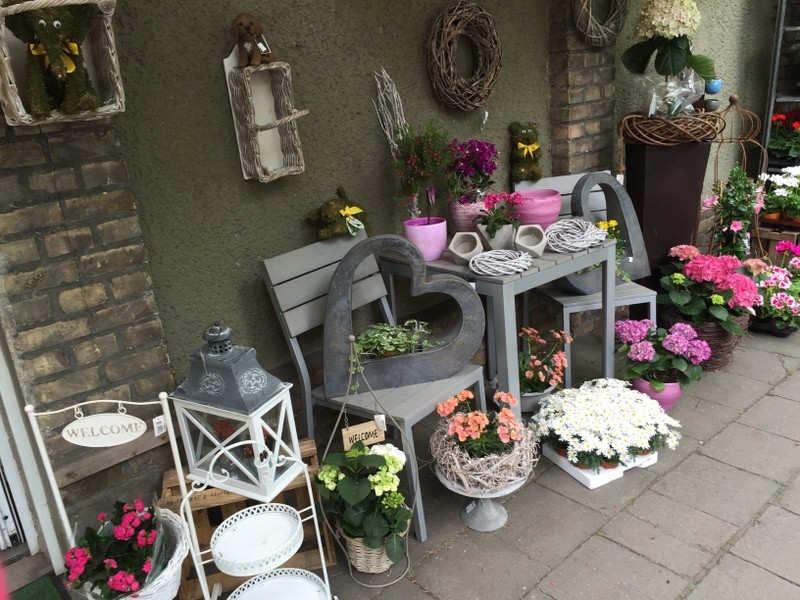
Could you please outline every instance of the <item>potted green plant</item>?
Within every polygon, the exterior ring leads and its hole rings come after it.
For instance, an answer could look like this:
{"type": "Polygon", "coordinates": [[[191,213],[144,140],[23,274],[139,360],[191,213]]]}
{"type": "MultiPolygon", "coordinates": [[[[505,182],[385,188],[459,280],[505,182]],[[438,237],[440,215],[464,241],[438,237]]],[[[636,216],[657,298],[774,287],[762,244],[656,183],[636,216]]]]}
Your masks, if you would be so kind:
{"type": "Polygon", "coordinates": [[[784,217],[792,219],[800,219],[800,166],[791,166],[782,168],[780,173],[766,176],[770,186],[765,201],[771,210],[779,206],[784,217]]]}
{"type": "Polygon", "coordinates": [[[416,320],[409,320],[401,325],[393,325],[385,323],[378,323],[372,324],[363,332],[357,336],[355,343],[355,349],[358,355],[367,358],[377,358],[420,351],[430,348],[437,344],[427,338],[431,333],[427,322],[416,320]]]}
{"type": "Polygon", "coordinates": [[[717,193],[704,199],[702,206],[703,211],[714,210],[713,238],[715,243],[715,253],[732,255],[743,261],[750,253],[750,229],[755,219],[764,206],[765,196],[763,184],[758,184],[748,177],[743,168],[737,165],[731,170],[727,183],[716,182],[717,193]]]}
{"type": "Polygon", "coordinates": [[[390,443],[378,444],[367,447],[359,440],[347,452],[331,453],[324,457],[317,479],[322,507],[327,517],[333,520],[345,539],[349,559],[354,568],[365,573],[380,573],[402,559],[405,553],[403,537],[407,532],[412,514],[405,504],[405,496],[397,490],[400,482],[398,474],[404,467],[406,460],[405,454],[390,443]]]}
{"type": "Polygon", "coordinates": [[[783,240],[776,243],[775,250],[779,258],[779,265],[768,264],[762,260],[754,258],[743,261],[756,281],[762,300],[756,307],[756,318],[750,321],[750,331],[770,334],[779,337],[787,337],[800,327],[800,246],[788,240],[783,240]]]}
{"type": "Polygon", "coordinates": [[[401,191],[407,201],[411,218],[404,222],[404,236],[419,249],[426,261],[438,260],[447,245],[447,226],[444,218],[432,216],[432,209],[438,197],[445,194],[448,188],[448,167],[452,162],[452,155],[447,138],[437,123],[431,122],[425,129],[417,130],[408,125],[403,128],[398,139],[394,162],[395,167],[400,178],[401,191]],[[420,204],[419,195],[424,197],[425,206],[424,217],[420,204]]]}
{"type": "Polygon", "coordinates": [[[482,199],[494,182],[491,178],[497,167],[498,152],[494,144],[485,140],[471,139],[461,142],[454,138],[448,145],[452,154],[452,162],[448,167],[448,183],[451,195],[451,200],[448,205],[448,211],[454,231],[477,232],[474,220],[483,206],[482,199]]]}
{"type": "Polygon", "coordinates": [[[792,111],[787,113],[774,113],[771,118],[772,126],[767,147],[770,155],[776,158],[789,159],[795,159],[800,158],[800,119],[800,112],[796,111],[792,111]]]}

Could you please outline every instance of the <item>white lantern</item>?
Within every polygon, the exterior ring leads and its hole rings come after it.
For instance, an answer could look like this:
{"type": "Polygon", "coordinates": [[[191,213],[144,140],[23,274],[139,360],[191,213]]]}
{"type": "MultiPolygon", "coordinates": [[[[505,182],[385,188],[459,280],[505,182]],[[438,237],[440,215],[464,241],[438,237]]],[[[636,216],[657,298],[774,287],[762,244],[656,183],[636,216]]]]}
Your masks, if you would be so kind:
{"type": "Polygon", "coordinates": [[[303,470],[289,391],[291,384],[282,382],[262,369],[256,360],[254,348],[232,345],[231,339],[235,332],[230,328],[216,324],[206,330],[202,338],[209,343],[189,355],[190,368],[187,378],[170,396],[174,404],[188,463],[188,478],[264,502],[269,502],[303,470]],[[292,457],[298,461],[285,461],[283,457],[292,457]]]}

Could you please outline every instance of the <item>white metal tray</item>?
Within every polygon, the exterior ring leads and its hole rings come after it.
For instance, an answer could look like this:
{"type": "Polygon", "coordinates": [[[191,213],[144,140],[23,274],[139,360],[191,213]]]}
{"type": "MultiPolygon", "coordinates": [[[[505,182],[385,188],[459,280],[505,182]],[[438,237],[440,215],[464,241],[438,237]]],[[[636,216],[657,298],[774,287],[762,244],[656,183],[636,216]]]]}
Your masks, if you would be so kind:
{"type": "Polygon", "coordinates": [[[277,569],[267,573],[254,577],[238,587],[228,598],[228,600],[264,600],[268,598],[292,600],[315,600],[320,599],[329,600],[330,594],[322,580],[317,576],[309,571],[298,569],[277,569]]]}
{"type": "Polygon", "coordinates": [[[287,505],[273,503],[253,506],[238,512],[227,519],[215,530],[210,543],[212,558],[219,569],[224,573],[237,576],[255,575],[278,567],[291,557],[300,547],[303,537],[302,522],[297,510],[287,505]]]}

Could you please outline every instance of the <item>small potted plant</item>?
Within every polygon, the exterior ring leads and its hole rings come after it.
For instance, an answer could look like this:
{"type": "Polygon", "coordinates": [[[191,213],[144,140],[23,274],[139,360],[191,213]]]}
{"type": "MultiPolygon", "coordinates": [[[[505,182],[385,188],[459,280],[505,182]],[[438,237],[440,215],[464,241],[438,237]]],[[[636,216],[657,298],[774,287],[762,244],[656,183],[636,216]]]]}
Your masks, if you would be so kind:
{"type": "Polygon", "coordinates": [[[665,445],[672,449],[676,448],[680,437],[676,430],[681,424],[666,414],[659,404],[644,394],[632,389],[626,382],[616,379],[599,379],[583,383],[580,387],[558,391],[542,401],[540,411],[531,419],[531,425],[539,436],[542,444],[577,467],[599,472],[601,468],[614,468],[633,459],[636,454],[657,450],[665,445]]]}
{"type": "Polygon", "coordinates": [[[702,372],[700,364],[710,357],[711,351],[706,341],[697,338],[697,334],[693,327],[687,323],[676,323],[668,329],[660,328],[652,321],[646,320],[621,320],[615,322],[615,335],[619,343],[617,353],[625,355],[628,360],[622,377],[631,381],[633,388],[647,394],[661,404],[665,411],[670,410],[681,395],[682,388],[701,378],[702,372]]]}
{"type": "Polygon", "coordinates": [[[426,261],[438,260],[447,245],[447,230],[445,218],[431,216],[431,212],[438,196],[446,192],[449,174],[447,168],[452,162],[451,151],[446,137],[437,123],[431,122],[425,129],[416,130],[410,126],[404,127],[399,137],[394,163],[400,179],[401,191],[406,199],[411,218],[404,222],[404,234],[421,252],[426,261]],[[419,199],[422,194],[425,203],[424,218],[419,199]]]}
{"type": "Polygon", "coordinates": [[[406,455],[392,444],[378,444],[367,447],[359,440],[346,452],[328,454],[322,461],[322,465],[316,477],[323,510],[328,518],[334,521],[346,544],[349,562],[359,571],[366,573],[380,573],[389,569],[393,563],[399,562],[405,554],[405,545],[403,539],[407,532],[412,514],[405,502],[405,497],[398,489],[400,481],[398,474],[406,464],[406,455]]]}
{"type": "Polygon", "coordinates": [[[477,232],[474,220],[483,205],[483,196],[494,182],[491,178],[497,167],[498,153],[494,144],[485,140],[473,139],[462,142],[454,139],[448,144],[454,161],[448,167],[449,176],[448,181],[451,197],[448,209],[454,231],[477,232]]]}
{"type": "Polygon", "coordinates": [[[435,346],[436,342],[432,342],[427,338],[431,333],[427,322],[416,320],[409,320],[401,325],[393,325],[385,323],[377,323],[369,325],[366,330],[357,336],[355,343],[355,349],[359,356],[367,358],[377,358],[421,351],[435,346]]]}
{"type": "Polygon", "coordinates": [[[515,215],[515,207],[523,202],[521,195],[517,193],[500,192],[486,194],[483,199],[483,208],[476,219],[479,234],[487,246],[494,249],[512,249],[515,235],[519,222],[515,215]]]}
{"type": "Polygon", "coordinates": [[[756,280],[761,299],[760,303],[756,306],[756,318],[752,319],[749,327],[750,331],[769,334],[779,337],[787,337],[800,326],[800,246],[787,240],[782,240],[776,244],[775,249],[780,258],[780,265],[768,264],[760,259],[749,259],[743,262],[756,280]]]}
{"type": "Polygon", "coordinates": [[[116,502],[111,515],[103,511],[97,515],[99,529],[88,527],[78,545],[67,550],[65,555],[66,585],[78,597],[90,600],[98,598],[111,599],[124,597],[159,598],[173,598],[177,593],[181,578],[180,567],[189,548],[181,518],[170,511],[156,509],[137,499],[130,503],[116,502]]]}
{"type": "Polygon", "coordinates": [[[800,112],[796,111],[792,111],[787,113],[774,113],[771,118],[772,122],[772,126],[769,140],[767,145],[767,149],[770,155],[776,158],[785,159],[796,159],[800,157],[800,112]]]}
{"type": "Polygon", "coordinates": [[[731,255],[714,256],[703,254],[693,245],[679,245],[670,249],[669,256],[675,259],[663,267],[660,285],[665,291],[658,296],[658,301],[668,306],[665,317],[670,324],[681,320],[691,322],[701,339],[707,340],[713,355],[703,366],[704,370],[716,371],[730,363],[737,341],[730,336],[742,337],[755,307],[761,300],[756,284],[750,275],[745,273],[742,261],[731,255]]]}
{"type": "Polygon", "coordinates": [[[464,390],[438,404],[437,411],[443,419],[431,438],[431,451],[437,468],[447,478],[460,483],[461,487],[489,492],[506,487],[511,483],[527,479],[535,465],[535,440],[508,407],[516,405],[518,401],[513,395],[499,390],[493,398],[500,408],[496,411],[472,410],[469,402],[475,398],[471,391],[464,390]]]}
{"type": "Polygon", "coordinates": [[[766,198],[766,202],[771,212],[780,207],[781,215],[781,219],[795,219],[800,223],[800,166],[790,166],[782,169],[780,173],[766,176],[766,178],[770,185],[769,192],[766,198]]]}
{"type": "Polygon", "coordinates": [[[564,381],[564,372],[567,366],[566,345],[572,343],[572,338],[568,337],[564,331],[550,330],[548,338],[540,335],[539,331],[531,327],[522,327],[519,336],[523,341],[523,349],[518,354],[521,397],[520,399],[522,412],[534,412],[541,398],[551,392],[564,381]]]}

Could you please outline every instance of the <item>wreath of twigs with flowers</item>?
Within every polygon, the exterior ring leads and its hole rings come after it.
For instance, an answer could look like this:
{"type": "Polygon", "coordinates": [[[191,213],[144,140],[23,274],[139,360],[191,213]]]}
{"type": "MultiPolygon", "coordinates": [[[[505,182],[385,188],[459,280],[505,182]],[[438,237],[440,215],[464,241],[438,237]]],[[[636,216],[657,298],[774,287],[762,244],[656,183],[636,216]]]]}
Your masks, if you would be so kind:
{"type": "Polygon", "coordinates": [[[608,9],[605,20],[601,22],[593,11],[593,0],[573,0],[573,8],[575,15],[576,27],[584,36],[588,44],[595,46],[607,46],[614,42],[625,19],[627,8],[628,0],[611,0],[608,9]]]}
{"type": "Polygon", "coordinates": [[[494,20],[492,16],[475,3],[463,0],[441,12],[435,21],[428,42],[427,50],[428,58],[428,71],[435,96],[446,106],[466,111],[472,110],[483,105],[488,99],[496,82],[501,64],[502,51],[494,20]],[[475,68],[468,80],[459,74],[456,65],[456,55],[460,36],[466,37],[471,43],[473,51],[475,68]]]}

